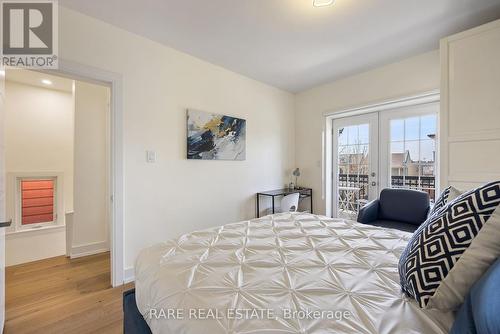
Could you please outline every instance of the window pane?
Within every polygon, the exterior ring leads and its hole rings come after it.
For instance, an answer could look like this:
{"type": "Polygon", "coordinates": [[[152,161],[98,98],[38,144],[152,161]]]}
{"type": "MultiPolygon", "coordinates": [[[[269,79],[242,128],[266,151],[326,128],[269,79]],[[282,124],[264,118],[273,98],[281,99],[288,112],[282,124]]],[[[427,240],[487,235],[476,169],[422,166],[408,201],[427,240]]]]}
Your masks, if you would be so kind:
{"type": "Polygon", "coordinates": [[[365,165],[369,164],[369,145],[367,144],[365,145],[361,145],[359,146],[360,156],[360,162],[358,163],[365,165]]]}
{"type": "Polygon", "coordinates": [[[435,115],[429,115],[421,117],[421,123],[420,128],[421,126],[420,135],[420,139],[424,140],[429,139],[435,137],[436,133],[437,121],[437,116],[435,115]]]}
{"type": "Polygon", "coordinates": [[[343,145],[347,145],[347,131],[349,131],[345,128],[342,128],[338,130],[338,145],[342,146],[343,145]]]}
{"type": "Polygon", "coordinates": [[[338,185],[338,216],[344,218],[355,219],[360,205],[360,199],[367,199],[368,189],[369,141],[370,143],[370,129],[368,124],[363,124],[345,127],[339,135],[339,143],[345,144],[338,147],[339,166],[338,185]]]}
{"type": "Polygon", "coordinates": [[[405,119],[405,141],[412,140],[418,140],[420,136],[420,122],[419,117],[411,117],[413,118],[409,118],[405,119]]]}
{"type": "Polygon", "coordinates": [[[403,141],[400,141],[396,142],[392,142],[391,145],[391,153],[395,154],[396,153],[403,153],[404,151],[404,143],[403,141]]]}
{"type": "MultiPolygon", "coordinates": [[[[346,174],[348,173],[349,165],[343,164],[341,165],[339,165],[339,175],[346,174]]],[[[342,179],[338,179],[341,181],[342,181],[342,179]]]]}
{"type": "Polygon", "coordinates": [[[339,164],[347,164],[348,162],[349,155],[348,152],[348,146],[344,146],[346,145],[342,146],[339,146],[338,149],[338,158],[339,164]]]}
{"type": "Polygon", "coordinates": [[[435,147],[435,140],[430,139],[428,140],[422,140],[420,143],[420,162],[426,163],[435,161],[436,148],[435,147]]]}
{"type": "Polygon", "coordinates": [[[38,179],[39,180],[32,179],[27,180],[21,180],[21,217],[22,215],[21,224],[24,225],[50,222],[54,221],[54,180],[38,179]]]}
{"type": "Polygon", "coordinates": [[[358,126],[349,126],[348,128],[347,126],[348,132],[348,144],[350,145],[354,145],[359,143],[358,134],[358,126]]]}
{"type": "Polygon", "coordinates": [[[418,163],[418,162],[420,155],[419,144],[420,144],[418,140],[413,140],[415,141],[406,141],[405,144],[405,152],[404,163],[408,165],[418,163]]]}
{"type": "Polygon", "coordinates": [[[435,165],[432,163],[421,164],[422,171],[421,176],[432,177],[436,176],[435,171],[435,165]]]}
{"type": "Polygon", "coordinates": [[[391,120],[391,141],[403,141],[404,139],[404,120],[400,119],[402,120],[391,120]]]}
{"type": "Polygon", "coordinates": [[[419,189],[428,192],[434,202],[435,192],[435,175],[436,141],[437,119],[437,115],[424,115],[426,116],[412,117],[391,121],[391,171],[391,186],[395,188],[419,189]]]}
{"type": "Polygon", "coordinates": [[[344,146],[339,146],[339,150],[338,154],[339,158],[339,163],[342,164],[348,164],[352,163],[355,151],[355,146],[353,145],[348,145],[344,146]]]}
{"type": "Polygon", "coordinates": [[[370,142],[369,137],[369,125],[367,124],[363,124],[359,126],[359,144],[367,144],[370,142]]]}

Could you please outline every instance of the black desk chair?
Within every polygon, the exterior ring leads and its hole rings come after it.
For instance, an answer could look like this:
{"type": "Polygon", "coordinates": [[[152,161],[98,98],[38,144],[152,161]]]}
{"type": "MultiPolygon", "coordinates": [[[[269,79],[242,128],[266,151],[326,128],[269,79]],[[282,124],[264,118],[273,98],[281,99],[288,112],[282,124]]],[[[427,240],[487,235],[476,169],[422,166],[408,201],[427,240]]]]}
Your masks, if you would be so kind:
{"type": "Polygon", "coordinates": [[[365,205],[359,212],[357,220],[360,223],[383,227],[393,228],[412,233],[426,220],[430,207],[430,199],[427,193],[420,191],[404,189],[383,189],[380,195],[380,199],[372,201],[365,205]]]}

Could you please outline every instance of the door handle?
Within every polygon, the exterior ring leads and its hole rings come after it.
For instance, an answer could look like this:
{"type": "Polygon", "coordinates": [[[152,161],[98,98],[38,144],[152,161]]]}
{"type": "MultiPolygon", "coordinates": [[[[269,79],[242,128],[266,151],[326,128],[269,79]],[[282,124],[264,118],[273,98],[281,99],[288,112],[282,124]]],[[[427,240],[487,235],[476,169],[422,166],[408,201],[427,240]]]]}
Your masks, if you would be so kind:
{"type": "Polygon", "coordinates": [[[11,220],[4,222],[0,222],[0,228],[5,227],[7,227],[11,226],[12,222],[12,218],[11,220]]]}
{"type": "Polygon", "coordinates": [[[376,186],[378,184],[376,182],[372,182],[371,184],[372,186],[376,186]]]}

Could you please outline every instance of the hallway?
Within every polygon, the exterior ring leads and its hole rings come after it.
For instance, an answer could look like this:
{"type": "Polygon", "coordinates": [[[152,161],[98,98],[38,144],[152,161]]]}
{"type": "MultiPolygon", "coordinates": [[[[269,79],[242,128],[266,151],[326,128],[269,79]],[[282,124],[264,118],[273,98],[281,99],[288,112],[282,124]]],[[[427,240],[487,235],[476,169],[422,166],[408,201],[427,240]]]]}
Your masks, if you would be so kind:
{"type": "Polygon", "coordinates": [[[110,256],[108,252],[96,255],[71,260],[64,256],[38,261],[6,268],[6,315],[5,334],[44,333],[70,333],[74,334],[83,333],[122,333],[122,292],[134,287],[132,283],[113,289],[110,284],[110,256]]]}

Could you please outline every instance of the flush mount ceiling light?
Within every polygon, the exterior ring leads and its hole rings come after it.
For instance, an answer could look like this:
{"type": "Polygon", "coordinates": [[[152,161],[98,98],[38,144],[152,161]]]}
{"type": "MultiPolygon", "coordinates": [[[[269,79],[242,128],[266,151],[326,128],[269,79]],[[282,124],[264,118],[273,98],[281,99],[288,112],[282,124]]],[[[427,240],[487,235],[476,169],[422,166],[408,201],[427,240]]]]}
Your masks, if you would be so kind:
{"type": "Polygon", "coordinates": [[[335,0],[313,0],[313,6],[318,7],[322,7],[329,6],[334,4],[335,0]]]}
{"type": "Polygon", "coordinates": [[[51,85],[53,84],[52,81],[47,79],[43,79],[42,81],[41,79],[42,84],[47,85],[51,85]]]}

